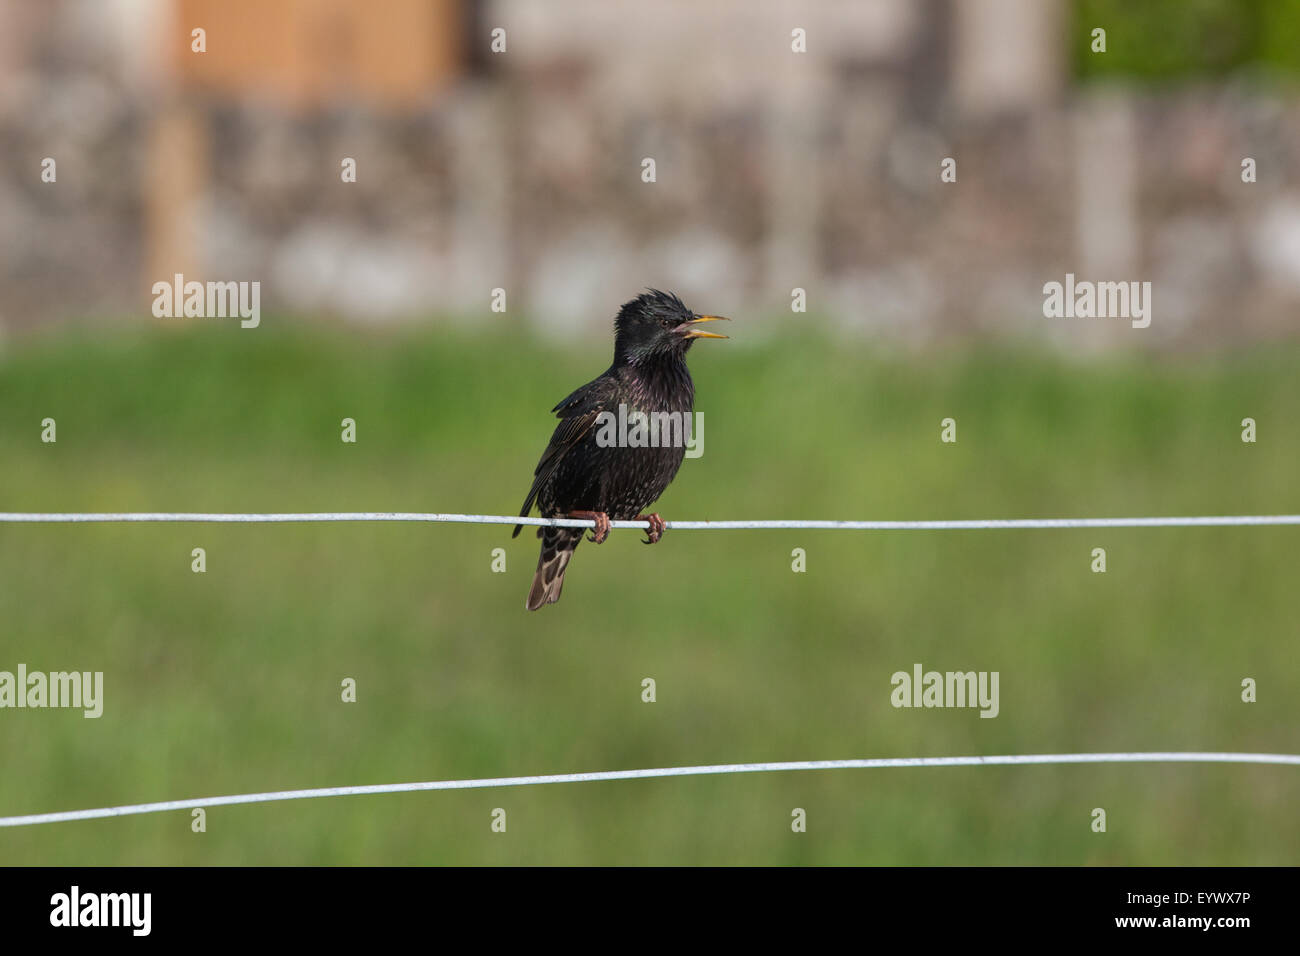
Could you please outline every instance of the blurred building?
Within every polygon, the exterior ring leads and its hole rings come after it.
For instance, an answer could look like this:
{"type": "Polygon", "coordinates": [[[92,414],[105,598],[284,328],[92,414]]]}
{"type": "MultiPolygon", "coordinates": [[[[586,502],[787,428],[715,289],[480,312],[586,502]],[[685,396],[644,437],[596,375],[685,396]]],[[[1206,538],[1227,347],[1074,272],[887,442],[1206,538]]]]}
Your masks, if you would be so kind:
{"type": "Polygon", "coordinates": [[[549,0],[392,0],[380,5],[338,0],[0,0],[0,322],[13,327],[66,316],[148,317],[152,282],[172,276],[262,280],[264,310],[378,321],[486,314],[494,287],[507,290],[507,321],[536,321],[551,331],[606,323],[615,306],[644,285],[672,286],[701,307],[761,318],[789,317],[792,289],[844,331],[919,342],[960,333],[1024,335],[1100,345],[1132,338],[1121,323],[1066,328],[1042,318],[1042,285],[1072,272],[1091,279],[1153,281],[1156,313],[1144,343],[1189,344],[1290,333],[1300,293],[1300,107],[1294,90],[1230,77],[1162,87],[1076,82],[1071,57],[1092,25],[1066,0],[712,0],[549,0]],[[1256,159],[1259,182],[1242,183],[1243,158],[1256,159]],[[940,164],[956,159],[956,183],[940,182],[940,164]],[[42,182],[44,159],[56,160],[57,182],[42,182]],[[356,182],[343,182],[344,160],[355,160],[356,182]],[[194,52],[193,29],[204,29],[205,52],[194,52]],[[644,160],[654,159],[655,182],[643,181],[644,160]]]}

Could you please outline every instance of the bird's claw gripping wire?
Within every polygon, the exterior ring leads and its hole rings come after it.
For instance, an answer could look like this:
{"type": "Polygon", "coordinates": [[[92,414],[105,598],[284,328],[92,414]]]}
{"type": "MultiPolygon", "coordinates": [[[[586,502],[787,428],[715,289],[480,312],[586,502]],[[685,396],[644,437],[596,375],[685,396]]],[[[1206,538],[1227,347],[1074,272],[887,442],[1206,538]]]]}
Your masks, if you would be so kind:
{"type": "Polygon", "coordinates": [[[641,541],[644,544],[654,544],[658,542],[666,530],[666,523],[657,512],[646,515],[638,515],[635,520],[639,521],[643,520],[648,522],[650,526],[647,532],[647,537],[641,541]]]}
{"type": "Polygon", "coordinates": [[[611,525],[609,517],[605,512],[585,511],[575,511],[570,513],[570,518],[593,520],[596,524],[593,532],[587,539],[597,544],[603,543],[609,535],[611,525]]]}

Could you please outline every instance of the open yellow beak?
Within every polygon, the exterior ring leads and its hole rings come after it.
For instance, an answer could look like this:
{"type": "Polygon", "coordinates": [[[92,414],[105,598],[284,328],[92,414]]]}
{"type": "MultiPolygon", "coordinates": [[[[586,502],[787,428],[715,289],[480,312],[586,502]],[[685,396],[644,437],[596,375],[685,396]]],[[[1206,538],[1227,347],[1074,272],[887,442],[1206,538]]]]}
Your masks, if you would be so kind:
{"type": "Polygon", "coordinates": [[[711,332],[698,330],[694,327],[702,323],[716,321],[731,321],[726,317],[720,316],[704,315],[678,325],[674,331],[688,339],[701,338],[711,338],[724,339],[728,336],[711,332]]]}

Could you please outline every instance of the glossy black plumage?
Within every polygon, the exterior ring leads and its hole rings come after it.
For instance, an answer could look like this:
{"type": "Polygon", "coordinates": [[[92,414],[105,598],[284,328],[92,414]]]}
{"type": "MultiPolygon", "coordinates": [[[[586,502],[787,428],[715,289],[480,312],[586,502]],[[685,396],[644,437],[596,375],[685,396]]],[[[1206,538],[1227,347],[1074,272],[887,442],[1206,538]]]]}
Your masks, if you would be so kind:
{"type": "MultiPolygon", "coordinates": [[[[695,337],[722,337],[699,331],[697,325],[716,317],[693,314],[675,295],[652,290],[623,305],[615,322],[615,351],[613,363],[602,375],[574,391],[552,409],[561,420],[541,458],[520,515],[527,516],[535,501],[542,516],[555,517],[586,513],[603,514],[614,520],[635,520],[663,493],[678,471],[686,450],[679,441],[656,447],[603,447],[597,440],[602,411],[618,416],[620,403],[630,412],[669,412],[688,417],[693,412],[694,388],[684,357],[695,337]]],[[[548,527],[538,529],[542,542],[537,571],[525,606],[532,611],[559,599],[566,567],[585,530],[548,527]]]]}

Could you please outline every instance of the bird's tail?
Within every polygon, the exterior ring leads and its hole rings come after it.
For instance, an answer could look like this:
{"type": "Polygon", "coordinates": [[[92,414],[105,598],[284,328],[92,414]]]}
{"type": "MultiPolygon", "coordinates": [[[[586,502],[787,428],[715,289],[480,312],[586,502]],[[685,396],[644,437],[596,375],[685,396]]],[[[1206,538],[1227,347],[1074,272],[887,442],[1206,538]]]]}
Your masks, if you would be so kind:
{"type": "Polygon", "coordinates": [[[537,610],[547,604],[557,602],[560,597],[566,568],[574,551],[582,539],[583,529],[573,529],[553,527],[540,528],[542,543],[538,564],[526,604],[527,610],[537,610]]]}

